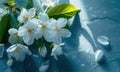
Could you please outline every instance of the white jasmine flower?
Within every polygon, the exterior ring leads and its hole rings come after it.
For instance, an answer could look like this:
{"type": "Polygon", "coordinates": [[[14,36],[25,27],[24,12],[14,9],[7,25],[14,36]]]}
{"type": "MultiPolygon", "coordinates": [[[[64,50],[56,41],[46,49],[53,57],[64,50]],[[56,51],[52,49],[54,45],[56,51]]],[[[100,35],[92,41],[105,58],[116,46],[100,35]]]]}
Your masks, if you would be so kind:
{"type": "Polygon", "coordinates": [[[40,0],[33,0],[34,6],[38,11],[39,12],[43,12],[44,9],[43,8],[42,4],[40,0]]]}
{"type": "Polygon", "coordinates": [[[42,32],[39,32],[43,34],[42,35],[46,41],[50,42],[51,41],[50,34],[51,36],[50,31],[51,29],[50,20],[47,14],[45,13],[39,13],[39,19],[38,26],[40,30],[38,30],[42,32]]]}
{"type": "Polygon", "coordinates": [[[46,72],[48,70],[49,66],[49,60],[48,60],[44,62],[43,62],[39,68],[39,72],[46,72]]]}
{"type": "Polygon", "coordinates": [[[18,21],[21,23],[26,23],[31,19],[35,17],[35,15],[36,9],[34,8],[29,9],[28,11],[24,8],[23,8],[19,16],[18,17],[18,21]]]}
{"type": "Polygon", "coordinates": [[[60,45],[58,44],[62,43],[62,37],[70,37],[71,36],[71,32],[67,29],[63,28],[66,26],[67,22],[67,20],[63,18],[59,18],[58,20],[55,20],[52,22],[53,24],[52,30],[53,29],[51,32],[51,39],[55,44],[60,45]]]}
{"type": "Polygon", "coordinates": [[[52,50],[51,56],[55,57],[53,58],[57,60],[58,60],[57,56],[60,55],[62,55],[63,54],[62,49],[61,45],[62,47],[64,44],[65,43],[61,43],[60,45],[55,45],[53,49],[52,50]]]}
{"type": "Polygon", "coordinates": [[[2,17],[8,13],[8,11],[6,10],[2,10],[4,9],[0,8],[0,22],[2,18],[2,17]]]}
{"type": "Polygon", "coordinates": [[[13,44],[18,43],[22,43],[22,36],[21,38],[18,34],[18,30],[14,28],[12,28],[8,30],[9,35],[10,33],[9,40],[8,39],[9,43],[13,44]]]}
{"type": "Polygon", "coordinates": [[[47,6],[54,6],[57,2],[57,0],[42,0],[44,5],[47,6]]]}
{"type": "Polygon", "coordinates": [[[9,58],[13,57],[14,58],[18,61],[23,61],[25,58],[26,54],[29,55],[31,55],[31,52],[28,48],[28,47],[21,44],[15,44],[11,46],[7,49],[8,56],[9,58]]]}
{"type": "Polygon", "coordinates": [[[20,27],[19,26],[18,35],[23,37],[23,41],[28,45],[32,45],[34,43],[34,39],[37,39],[41,37],[41,33],[39,33],[38,29],[38,25],[33,21],[35,20],[32,20],[28,21],[28,23],[20,27]]]}
{"type": "Polygon", "coordinates": [[[39,47],[39,54],[43,57],[45,57],[47,53],[47,50],[46,46],[42,46],[44,47],[39,47]]]}

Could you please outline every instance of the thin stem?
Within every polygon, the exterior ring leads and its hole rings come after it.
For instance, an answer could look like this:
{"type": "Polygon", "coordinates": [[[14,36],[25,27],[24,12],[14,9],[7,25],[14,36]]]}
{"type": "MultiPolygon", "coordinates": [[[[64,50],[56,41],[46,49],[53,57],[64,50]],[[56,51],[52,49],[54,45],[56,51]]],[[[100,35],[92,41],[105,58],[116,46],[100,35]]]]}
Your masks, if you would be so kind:
{"type": "Polygon", "coordinates": [[[48,5],[44,11],[46,13],[48,11],[49,7],[48,5]]]}

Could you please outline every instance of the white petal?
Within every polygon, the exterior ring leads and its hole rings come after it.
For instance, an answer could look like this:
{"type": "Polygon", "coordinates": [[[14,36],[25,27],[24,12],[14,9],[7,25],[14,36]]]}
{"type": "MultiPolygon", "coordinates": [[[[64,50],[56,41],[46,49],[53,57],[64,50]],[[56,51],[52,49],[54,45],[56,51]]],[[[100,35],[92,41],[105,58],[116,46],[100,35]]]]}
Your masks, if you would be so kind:
{"type": "Polygon", "coordinates": [[[26,9],[24,8],[23,7],[21,13],[18,17],[18,21],[22,23],[25,23],[24,18],[24,17],[29,15],[26,9]]]}
{"type": "Polygon", "coordinates": [[[25,53],[21,53],[23,52],[20,53],[14,58],[18,61],[23,61],[25,58],[26,57],[25,53]]]}
{"type": "Polygon", "coordinates": [[[54,6],[56,2],[56,0],[43,0],[44,5],[47,6],[54,6]]]}
{"type": "Polygon", "coordinates": [[[30,55],[32,54],[30,50],[29,51],[28,47],[21,44],[16,44],[19,45],[20,48],[22,48],[22,51],[27,54],[30,55]]]}
{"type": "Polygon", "coordinates": [[[62,49],[63,48],[58,45],[55,45],[53,49],[52,50],[51,56],[53,56],[57,61],[58,58],[57,57],[58,55],[62,55],[63,54],[62,49]]]}
{"type": "Polygon", "coordinates": [[[53,41],[51,39],[51,35],[48,31],[44,31],[44,34],[43,35],[45,40],[49,42],[53,41]]]}
{"type": "Polygon", "coordinates": [[[59,18],[57,21],[57,26],[60,27],[65,27],[67,23],[67,19],[63,18],[59,18]]]}
{"type": "Polygon", "coordinates": [[[56,35],[55,37],[54,35],[53,42],[58,45],[61,43],[62,43],[62,39],[60,35],[56,35]]]}
{"type": "Polygon", "coordinates": [[[8,53],[13,52],[15,49],[16,51],[17,45],[16,44],[11,46],[7,49],[7,51],[8,53]]]}
{"type": "Polygon", "coordinates": [[[41,29],[40,28],[36,28],[38,29],[34,32],[34,36],[36,40],[37,39],[41,38],[43,33],[41,29]]]}
{"type": "Polygon", "coordinates": [[[7,65],[10,66],[13,64],[13,59],[9,59],[7,62],[7,65]]]}
{"type": "Polygon", "coordinates": [[[23,36],[26,35],[26,31],[27,31],[24,27],[20,26],[22,27],[19,27],[18,34],[19,36],[23,36]]]}
{"type": "Polygon", "coordinates": [[[28,9],[30,10],[28,11],[32,18],[35,16],[36,10],[35,8],[30,8],[32,9],[28,9]]]}
{"type": "Polygon", "coordinates": [[[21,44],[15,44],[11,46],[7,49],[8,56],[9,58],[13,57],[14,58],[18,61],[23,61],[25,59],[26,55],[24,55],[28,53],[26,51],[30,51],[27,49],[29,48],[21,44]],[[25,49],[26,49],[27,50],[25,50],[25,49]]]}
{"type": "Polygon", "coordinates": [[[32,23],[38,25],[39,19],[34,18],[30,20],[30,21],[34,22],[32,23]]]}
{"type": "Polygon", "coordinates": [[[43,63],[42,64],[39,68],[39,72],[46,72],[48,70],[49,66],[49,61],[46,61],[43,63]]]}
{"type": "Polygon", "coordinates": [[[55,54],[53,54],[54,59],[57,60],[58,60],[57,55],[55,54]]]}
{"type": "Polygon", "coordinates": [[[48,15],[45,13],[39,13],[39,20],[41,20],[43,22],[47,22],[49,19],[48,15]]]}
{"type": "Polygon", "coordinates": [[[28,14],[27,10],[24,8],[22,8],[21,16],[22,14],[22,16],[26,16],[26,14],[28,14]]]}
{"type": "Polygon", "coordinates": [[[102,45],[106,46],[110,44],[109,38],[105,36],[101,36],[97,37],[98,44],[99,43],[102,45]]]}
{"type": "Polygon", "coordinates": [[[47,53],[47,50],[45,46],[41,47],[39,47],[39,52],[42,57],[45,57],[47,53]]]}
{"type": "Polygon", "coordinates": [[[28,21],[28,23],[24,25],[25,28],[30,29],[35,29],[39,26],[36,24],[37,23],[33,21],[35,20],[32,20],[28,21]]]}
{"type": "Polygon", "coordinates": [[[16,35],[11,35],[8,40],[9,42],[9,43],[13,44],[17,43],[18,39],[17,40],[16,35]]]}
{"type": "Polygon", "coordinates": [[[58,55],[59,55],[63,54],[62,49],[62,47],[58,46],[56,46],[54,47],[52,52],[54,52],[58,55]]]}
{"type": "Polygon", "coordinates": [[[70,37],[71,36],[71,32],[70,31],[66,29],[62,29],[61,31],[61,35],[64,37],[70,37]]]}
{"type": "Polygon", "coordinates": [[[17,20],[21,23],[25,23],[24,22],[23,16],[19,15],[21,16],[18,16],[17,20]]]}
{"type": "Polygon", "coordinates": [[[95,61],[99,63],[106,61],[105,60],[104,52],[101,50],[97,50],[95,54],[95,61]]]}
{"type": "Polygon", "coordinates": [[[29,50],[27,50],[26,53],[27,55],[31,55],[33,53],[29,50]]]}
{"type": "Polygon", "coordinates": [[[31,36],[24,36],[23,38],[24,42],[28,45],[32,45],[34,42],[34,38],[31,36]]]}
{"type": "Polygon", "coordinates": [[[11,35],[14,35],[18,33],[17,29],[13,28],[9,29],[8,33],[11,35]]]}
{"type": "Polygon", "coordinates": [[[42,2],[41,4],[40,0],[33,0],[34,5],[35,9],[36,7],[38,11],[39,12],[43,11],[42,2]]]}

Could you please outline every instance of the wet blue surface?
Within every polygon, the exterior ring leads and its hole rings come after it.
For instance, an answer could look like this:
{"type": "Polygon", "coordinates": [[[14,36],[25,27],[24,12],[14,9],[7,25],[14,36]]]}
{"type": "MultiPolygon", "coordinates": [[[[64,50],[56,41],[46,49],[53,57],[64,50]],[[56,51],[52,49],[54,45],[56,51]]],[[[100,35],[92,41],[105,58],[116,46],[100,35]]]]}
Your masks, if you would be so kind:
{"type": "MultiPolygon", "coordinates": [[[[72,35],[70,38],[66,39],[64,39],[65,43],[65,45],[63,49],[64,53],[64,55],[59,56],[58,61],[56,61],[52,58],[51,57],[50,66],[48,72],[120,72],[120,30],[120,1],[118,0],[60,0],[60,3],[70,3],[81,9],[81,12],[76,15],[74,19],[73,23],[70,29],[72,33],[72,35]],[[103,36],[103,35],[107,36],[110,40],[111,44],[111,49],[109,50],[107,50],[102,46],[98,43],[97,44],[96,38],[99,36],[103,36]],[[101,49],[105,52],[106,62],[100,65],[95,62],[94,57],[94,52],[99,49],[101,49]],[[96,45],[94,43],[93,38],[94,38],[96,45]]],[[[38,72],[38,68],[41,63],[40,59],[41,60],[42,60],[39,56],[35,56],[37,55],[36,51],[33,51],[34,55],[30,57],[27,57],[25,61],[21,63],[14,62],[16,63],[10,68],[13,70],[9,71],[9,69],[6,64],[7,60],[5,57],[6,56],[4,53],[4,58],[0,59],[0,72],[34,72],[38,72]],[[8,68],[8,71],[6,69],[8,68]]],[[[20,7],[21,6],[26,4],[21,0],[17,0],[20,7]]],[[[4,1],[5,0],[0,0],[0,1],[4,1]]]]}

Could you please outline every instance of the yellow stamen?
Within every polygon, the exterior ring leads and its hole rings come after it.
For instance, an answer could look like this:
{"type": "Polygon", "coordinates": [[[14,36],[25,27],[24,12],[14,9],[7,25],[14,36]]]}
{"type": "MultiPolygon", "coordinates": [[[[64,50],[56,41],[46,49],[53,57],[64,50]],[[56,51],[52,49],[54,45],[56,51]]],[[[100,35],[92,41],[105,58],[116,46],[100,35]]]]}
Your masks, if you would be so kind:
{"type": "Polygon", "coordinates": [[[43,29],[46,29],[48,27],[44,24],[43,23],[41,28],[43,29]]]}
{"type": "Polygon", "coordinates": [[[20,52],[20,48],[18,46],[15,50],[16,53],[19,53],[20,52]]]}
{"type": "Polygon", "coordinates": [[[56,28],[53,30],[57,33],[59,33],[61,29],[60,28],[56,28]]]}
{"type": "Polygon", "coordinates": [[[25,22],[27,22],[29,18],[29,16],[25,16],[24,19],[25,22]]]}
{"type": "Polygon", "coordinates": [[[29,29],[27,30],[30,35],[32,32],[32,31],[33,30],[29,29]]]}

